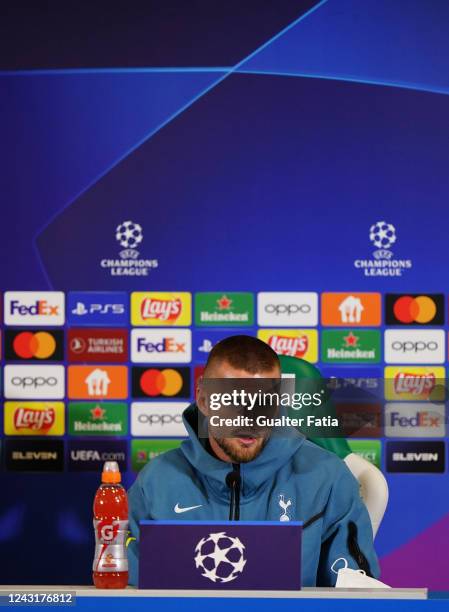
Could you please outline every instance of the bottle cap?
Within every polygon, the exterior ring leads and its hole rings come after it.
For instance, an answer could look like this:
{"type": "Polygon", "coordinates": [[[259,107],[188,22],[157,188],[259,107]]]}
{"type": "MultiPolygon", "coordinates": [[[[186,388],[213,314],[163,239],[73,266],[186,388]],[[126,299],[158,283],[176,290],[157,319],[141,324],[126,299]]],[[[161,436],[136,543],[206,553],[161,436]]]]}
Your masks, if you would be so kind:
{"type": "Polygon", "coordinates": [[[119,469],[118,463],[115,461],[106,461],[104,464],[102,474],[102,483],[121,483],[121,475],[119,469]]]}

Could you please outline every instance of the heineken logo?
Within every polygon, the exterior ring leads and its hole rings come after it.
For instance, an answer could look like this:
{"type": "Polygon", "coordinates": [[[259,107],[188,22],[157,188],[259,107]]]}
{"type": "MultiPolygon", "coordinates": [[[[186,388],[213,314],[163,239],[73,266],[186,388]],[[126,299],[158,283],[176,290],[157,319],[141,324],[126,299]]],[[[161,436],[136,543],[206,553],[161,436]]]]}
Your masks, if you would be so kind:
{"type": "Polygon", "coordinates": [[[380,361],[380,335],[379,331],[363,330],[324,330],[322,334],[322,361],[326,363],[344,362],[349,363],[375,363],[380,361]]]}
{"type": "Polygon", "coordinates": [[[112,435],[116,436],[127,435],[128,431],[128,420],[127,405],[124,403],[102,403],[80,402],[73,402],[69,404],[69,433],[73,435],[112,435]]]}
{"type": "Polygon", "coordinates": [[[251,326],[254,322],[254,310],[253,295],[250,293],[242,293],[231,292],[217,293],[197,293],[195,301],[195,324],[201,326],[210,325],[251,326]]]}

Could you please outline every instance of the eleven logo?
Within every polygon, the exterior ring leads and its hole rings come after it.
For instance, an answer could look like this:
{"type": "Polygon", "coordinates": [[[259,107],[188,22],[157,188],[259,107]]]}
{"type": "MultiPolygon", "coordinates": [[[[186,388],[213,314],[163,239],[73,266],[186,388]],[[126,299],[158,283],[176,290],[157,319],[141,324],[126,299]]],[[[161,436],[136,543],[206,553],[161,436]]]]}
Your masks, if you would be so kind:
{"type": "Polygon", "coordinates": [[[68,367],[68,397],[72,399],[89,399],[93,398],[110,399],[126,399],[128,390],[127,379],[127,366],[77,366],[73,365],[68,367]]]}
{"type": "Polygon", "coordinates": [[[191,344],[192,346],[192,334],[191,330],[177,329],[162,329],[158,330],[140,329],[133,329],[131,333],[131,360],[136,363],[187,363],[191,361],[192,355],[191,344]]]}
{"type": "Polygon", "coordinates": [[[380,293],[323,293],[321,300],[321,312],[322,324],[326,326],[344,326],[349,323],[356,326],[377,326],[381,324],[381,298],[380,293]]]}
{"type": "Polygon", "coordinates": [[[264,329],[258,331],[257,337],[267,343],[277,354],[295,357],[304,359],[314,364],[318,359],[318,334],[316,330],[310,329],[264,329]]]}
{"type": "Polygon", "coordinates": [[[158,326],[189,326],[191,323],[191,294],[187,292],[174,293],[158,292],[133,292],[131,296],[131,319],[133,325],[158,326]]]}
{"type": "Polygon", "coordinates": [[[6,325],[14,325],[23,326],[30,325],[37,326],[41,325],[52,326],[60,326],[64,324],[65,320],[65,296],[63,292],[34,292],[30,291],[18,292],[7,291],[4,295],[4,319],[6,325]]]}
{"type": "Polygon", "coordinates": [[[404,400],[421,401],[425,400],[438,401],[444,401],[445,397],[445,367],[419,366],[415,367],[401,366],[397,367],[391,366],[385,367],[385,399],[392,400],[404,400]]]}
{"type": "Polygon", "coordinates": [[[4,409],[4,430],[6,435],[17,435],[44,436],[48,435],[57,436],[64,434],[64,404],[61,402],[5,402],[4,409]]]}

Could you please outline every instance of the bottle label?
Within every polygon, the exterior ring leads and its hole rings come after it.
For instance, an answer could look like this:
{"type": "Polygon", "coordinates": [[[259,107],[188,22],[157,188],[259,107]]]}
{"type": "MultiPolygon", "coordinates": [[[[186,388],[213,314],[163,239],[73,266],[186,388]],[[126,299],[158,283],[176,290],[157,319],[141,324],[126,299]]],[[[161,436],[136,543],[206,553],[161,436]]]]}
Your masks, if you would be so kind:
{"type": "Polygon", "coordinates": [[[126,548],[126,541],[128,534],[128,520],[117,520],[103,519],[93,521],[96,541],[95,554],[93,565],[93,570],[100,572],[121,572],[128,571],[128,564],[126,548]]]}

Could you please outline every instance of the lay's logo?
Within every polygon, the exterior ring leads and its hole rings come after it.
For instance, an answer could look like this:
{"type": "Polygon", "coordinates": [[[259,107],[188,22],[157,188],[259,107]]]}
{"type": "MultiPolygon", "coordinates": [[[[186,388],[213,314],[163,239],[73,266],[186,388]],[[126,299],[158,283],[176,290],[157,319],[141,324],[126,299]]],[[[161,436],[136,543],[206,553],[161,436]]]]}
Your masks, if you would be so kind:
{"type": "Polygon", "coordinates": [[[14,417],[14,425],[17,430],[24,429],[31,429],[31,430],[44,432],[52,427],[55,421],[55,412],[53,408],[48,408],[43,410],[21,407],[16,410],[14,417]]]}
{"type": "Polygon", "coordinates": [[[306,353],[308,349],[308,339],[306,336],[302,336],[295,338],[289,338],[291,337],[273,335],[268,338],[268,343],[273,350],[278,354],[302,358],[306,353]]]}
{"type": "Polygon", "coordinates": [[[65,427],[64,418],[64,402],[33,402],[23,401],[21,402],[5,402],[4,407],[4,429],[6,435],[54,436],[63,435],[65,427]]]}
{"type": "Polygon", "coordinates": [[[142,301],[141,308],[141,316],[143,320],[154,319],[166,322],[168,323],[173,322],[177,319],[182,312],[182,303],[180,299],[170,300],[163,300],[147,298],[142,301]]]}
{"type": "Polygon", "coordinates": [[[405,366],[389,366],[385,368],[385,399],[392,400],[402,400],[421,401],[425,400],[436,401],[443,401],[445,397],[445,367],[419,366],[415,367],[405,366]]]}
{"type": "Polygon", "coordinates": [[[411,393],[415,395],[419,395],[426,391],[431,391],[435,386],[435,376],[433,373],[420,375],[406,372],[399,372],[394,379],[394,388],[397,393],[411,393]]]}
{"type": "Polygon", "coordinates": [[[282,355],[305,359],[311,363],[315,363],[318,359],[318,334],[316,330],[310,329],[260,329],[257,337],[267,343],[277,354],[282,355]]]}
{"type": "Polygon", "coordinates": [[[191,294],[186,292],[176,293],[152,292],[134,292],[131,297],[131,319],[133,325],[152,326],[187,326],[191,324],[191,294]]]}

